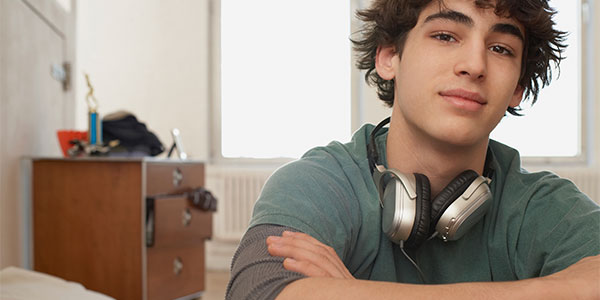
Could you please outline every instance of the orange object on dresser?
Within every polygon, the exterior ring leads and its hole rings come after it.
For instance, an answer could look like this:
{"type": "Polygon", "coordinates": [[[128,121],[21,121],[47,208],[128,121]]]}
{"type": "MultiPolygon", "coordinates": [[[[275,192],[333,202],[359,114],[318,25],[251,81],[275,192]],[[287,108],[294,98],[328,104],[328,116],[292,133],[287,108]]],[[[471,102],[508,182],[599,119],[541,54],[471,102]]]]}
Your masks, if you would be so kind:
{"type": "Polygon", "coordinates": [[[76,139],[86,141],[88,140],[88,132],[86,131],[64,130],[58,130],[57,135],[62,152],[64,156],[65,157],[69,157],[68,153],[68,149],[72,147],[72,146],[69,141],[76,139]]]}

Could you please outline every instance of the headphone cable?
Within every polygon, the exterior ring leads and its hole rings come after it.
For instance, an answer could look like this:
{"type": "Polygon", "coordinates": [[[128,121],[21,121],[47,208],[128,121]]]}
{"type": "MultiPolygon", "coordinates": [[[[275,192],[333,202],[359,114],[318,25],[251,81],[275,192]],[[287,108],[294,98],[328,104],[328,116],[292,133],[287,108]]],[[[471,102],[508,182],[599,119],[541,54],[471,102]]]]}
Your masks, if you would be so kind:
{"type": "Polygon", "coordinates": [[[427,284],[427,282],[425,279],[425,277],[422,271],[413,259],[408,255],[404,249],[404,242],[402,239],[399,244],[400,248],[402,252],[409,261],[411,262],[418,272],[418,274],[421,280],[424,284],[427,284]]]}
{"type": "Polygon", "coordinates": [[[426,241],[428,241],[438,236],[439,233],[437,231],[433,233],[426,241]]]}

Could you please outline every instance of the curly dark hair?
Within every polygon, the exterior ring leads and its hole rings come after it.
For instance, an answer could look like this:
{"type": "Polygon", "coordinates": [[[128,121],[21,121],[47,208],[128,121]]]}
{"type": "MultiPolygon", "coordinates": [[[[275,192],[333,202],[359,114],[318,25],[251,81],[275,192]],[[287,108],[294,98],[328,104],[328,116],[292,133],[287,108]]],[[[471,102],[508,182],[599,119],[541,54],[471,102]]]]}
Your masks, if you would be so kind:
{"type": "MultiPolygon", "coordinates": [[[[519,83],[524,89],[524,99],[532,98],[532,104],[537,101],[539,90],[549,84],[552,78],[551,61],[559,71],[559,67],[565,47],[566,32],[559,31],[553,28],[555,24],[552,19],[556,11],[549,7],[547,0],[473,0],[476,6],[482,8],[493,8],[496,15],[514,18],[524,26],[525,30],[524,48],[519,83]]],[[[369,85],[376,85],[379,98],[391,108],[394,100],[394,80],[385,80],[379,76],[375,70],[375,60],[378,47],[383,46],[395,45],[397,53],[401,56],[403,47],[408,33],[416,24],[421,11],[433,0],[374,0],[370,8],[357,11],[357,18],[364,22],[359,32],[360,38],[351,40],[357,53],[357,67],[362,70],[366,70],[365,79],[369,85]]],[[[514,115],[519,115],[520,107],[514,108],[509,107],[507,111],[514,115]]],[[[437,0],[442,6],[444,0],[437,0]]]]}

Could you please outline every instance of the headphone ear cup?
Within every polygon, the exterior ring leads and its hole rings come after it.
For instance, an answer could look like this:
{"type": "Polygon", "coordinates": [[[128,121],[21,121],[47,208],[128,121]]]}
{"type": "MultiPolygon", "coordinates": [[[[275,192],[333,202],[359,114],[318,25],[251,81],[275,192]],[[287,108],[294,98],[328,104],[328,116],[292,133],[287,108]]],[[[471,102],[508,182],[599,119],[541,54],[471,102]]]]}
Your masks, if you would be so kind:
{"type": "Polygon", "coordinates": [[[444,212],[452,203],[464,193],[471,184],[479,175],[474,170],[466,170],[453,179],[437,196],[431,203],[431,207],[432,225],[430,234],[432,234],[435,229],[436,225],[444,212]]]}
{"type": "Polygon", "coordinates": [[[410,235],[405,243],[405,247],[410,248],[418,248],[428,239],[430,231],[432,227],[431,218],[430,184],[428,179],[424,174],[415,173],[417,201],[416,206],[415,221],[410,235]]]}

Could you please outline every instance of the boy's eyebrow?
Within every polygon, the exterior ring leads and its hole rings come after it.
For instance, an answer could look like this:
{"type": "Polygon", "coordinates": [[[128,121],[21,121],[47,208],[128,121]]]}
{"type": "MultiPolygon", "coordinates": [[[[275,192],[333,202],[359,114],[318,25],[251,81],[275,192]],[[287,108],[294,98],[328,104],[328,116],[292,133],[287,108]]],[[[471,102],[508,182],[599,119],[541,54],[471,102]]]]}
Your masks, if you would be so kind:
{"type": "Polygon", "coordinates": [[[424,20],[424,24],[425,23],[432,21],[436,19],[444,19],[459,23],[466,25],[470,27],[473,26],[474,23],[472,18],[460,12],[452,10],[444,10],[429,16],[424,20]]]}
{"type": "Polygon", "coordinates": [[[520,29],[515,26],[516,25],[505,23],[500,23],[496,24],[492,27],[491,32],[505,33],[508,34],[515,36],[521,40],[522,41],[524,41],[524,37],[523,34],[520,29]]]}
{"type": "MultiPolygon", "coordinates": [[[[475,24],[472,18],[460,12],[452,10],[444,10],[426,17],[424,24],[431,21],[438,19],[443,19],[466,25],[467,26],[471,27],[475,24]]],[[[492,32],[504,33],[512,35],[518,38],[522,41],[524,40],[524,36],[520,29],[516,26],[512,24],[506,23],[498,23],[492,26],[491,31],[492,32]]]]}

